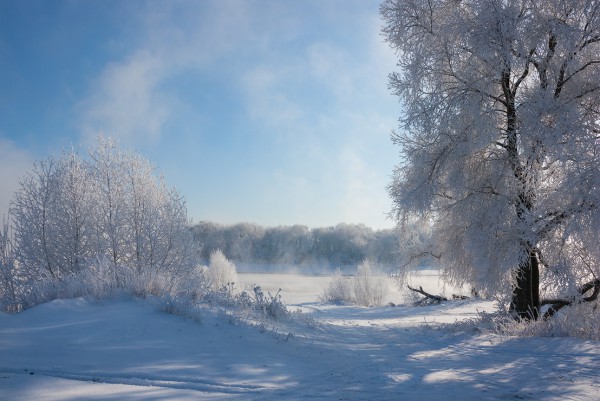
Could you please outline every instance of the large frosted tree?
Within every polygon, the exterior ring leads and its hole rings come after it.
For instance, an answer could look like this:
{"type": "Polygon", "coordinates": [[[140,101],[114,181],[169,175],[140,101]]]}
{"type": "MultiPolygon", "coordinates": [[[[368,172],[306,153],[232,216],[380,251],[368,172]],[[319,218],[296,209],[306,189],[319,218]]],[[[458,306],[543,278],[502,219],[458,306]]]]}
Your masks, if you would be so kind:
{"type": "Polygon", "coordinates": [[[397,51],[399,71],[390,75],[390,86],[404,106],[400,131],[393,134],[393,141],[401,147],[401,161],[395,170],[389,190],[394,202],[393,212],[400,224],[416,217],[432,220],[435,249],[428,250],[441,260],[446,277],[460,284],[470,283],[492,293],[509,295],[511,309],[522,319],[538,318],[540,308],[540,291],[563,298],[552,303],[557,307],[595,290],[587,299],[595,298],[599,289],[600,255],[598,247],[600,192],[600,0],[387,0],[381,6],[385,39],[397,51]]]}

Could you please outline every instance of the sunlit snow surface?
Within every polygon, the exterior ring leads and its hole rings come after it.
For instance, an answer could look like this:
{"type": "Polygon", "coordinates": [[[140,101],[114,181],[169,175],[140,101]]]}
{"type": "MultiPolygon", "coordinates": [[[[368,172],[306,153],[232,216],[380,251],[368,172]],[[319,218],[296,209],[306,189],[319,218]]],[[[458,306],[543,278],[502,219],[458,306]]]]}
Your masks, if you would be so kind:
{"type": "MultiPolygon", "coordinates": [[[[317,299],[329,278],[279,274],[240,276],[241,283],[261,285],[265,291],[275,292],[281,287],[284,301],[294,310],[300,308],[304,317],[287,322],[256,327],[241,319],[233,319],[219,311],[204,311],[200,322],[160,312],[156,302],[120,297],[98,302],[80,299],[54,301],[15,315],[0,315],[0,399],[7,400],[400,400],[600,400],[600,343],[570,338],[509,338],[457,328],[449,329],[444,324],[475,317],[478,311],[494,309],[489,301],[456,301],[425,307],[402,306],[370,308],[319,304],[317,299]]],[[[431,291],[441,291],[437,277],[428,274],[413,283],[431,291]]],[[[397,292],[390,295],[390,301],[398,303],[401,299],[397,292]]]]}

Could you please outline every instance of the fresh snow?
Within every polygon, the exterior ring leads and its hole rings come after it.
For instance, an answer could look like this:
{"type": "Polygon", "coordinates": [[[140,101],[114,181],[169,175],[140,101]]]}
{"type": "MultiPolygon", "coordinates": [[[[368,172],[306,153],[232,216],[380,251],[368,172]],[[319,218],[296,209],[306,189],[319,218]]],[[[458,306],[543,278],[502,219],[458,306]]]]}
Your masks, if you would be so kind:
{"type": "MultiPolygon", "coordinates": [[[[266,291],[275,292],[280,288],[290,310],[302,310],[288,321],[276,323],[266,320],[259,324],[249,316],[235,315],[223,310],[204,310],[194,318],[166,314],[158,300],[140,300],[125,296],[98,301],[84,299],[56,300],[14,315],[0,314],[0,399],[5,400],[329,400],[587,400],[600,399],[600,343],[572,338],[510,338],[475,330],[473,325],[445,325],[476,317],[480,311],[493,311],[492,302],[480,300],[455,301],[423,307],[404,306],[371,308],[339,305],[324,305],[317,302],[318,295],[327,284],[328,277],[275,274],[241,275],[240,282],[260,284],[266,291]]],[[[432,275],[420,278],[432,291],[441,290],[432,275]]]]}

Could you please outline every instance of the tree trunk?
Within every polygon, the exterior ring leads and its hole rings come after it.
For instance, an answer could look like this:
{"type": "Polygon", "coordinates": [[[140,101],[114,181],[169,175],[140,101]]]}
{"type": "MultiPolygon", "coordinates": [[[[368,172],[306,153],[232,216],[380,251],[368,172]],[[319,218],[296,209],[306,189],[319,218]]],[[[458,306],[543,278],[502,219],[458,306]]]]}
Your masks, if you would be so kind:
{"type": "Polygon", "coordinates": [[[539,284],[539,262],[535,250],[528,251],[528,257],[520,263],[517,273],[517,282],[512,295],[512,301],[510,306],[510,310],[515,313],[517,319],[530,320],[538,320],[540,307],[539,284]]]}
{"type": "MultiPolygon", "coordinates": [[[[517,124],[517,108],[515,102],[517,86],[513,86],[511,79],[511,68],[509,63],[502,72],[501,84],[504,93],[506,109],[506,143],[505,147],[512,171],[519,187],[518,195],[515,203],[517,218],[520,223],[525,223],[527,217],[533,209],[535,196],[531,190],[527,172],[525,167],[527,163],[523,164],[519,159],[518,138],[519,134],[517,124]]],[[[510,310],[515,313],[517,319],[534,320],[538,319],[540,306],[539,291],[539,264],[535,248],[528,242],[524,242],[523,251],[526,256],[520,263],[516,275],[516,285],[513,291],[510,310]]]]}

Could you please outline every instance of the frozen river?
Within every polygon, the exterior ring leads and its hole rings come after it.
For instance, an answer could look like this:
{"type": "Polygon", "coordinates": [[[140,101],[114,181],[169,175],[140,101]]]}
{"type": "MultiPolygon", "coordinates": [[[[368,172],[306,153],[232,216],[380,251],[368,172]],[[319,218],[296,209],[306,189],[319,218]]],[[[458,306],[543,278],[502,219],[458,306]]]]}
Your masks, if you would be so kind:
{"type": "MultiPolygon", "coordinates": [[[[284,302],[290,305],[318,302],[320,296],[331,280],[331,275],[311,275],[292,273],[238,273],[241,288],[247,288],[253,285],[259,285],[265,293],[269,292],[274,296],[281,288],[281,295],[284,302]]],[[[441,281],[437,270],[425,269],[416,271],[408,276],[408,284],[414,287],[422,286],[424,290],[436,294],[443,294],[449,297],[453,294],[465,293],[465,291],[448,285],[441,281]]],[[[400,289],[395,281],[391,277],[388,281],[389,290],[385,303],[392,302],[396,304],[409,302],[412,298],[405,288],[400,289]]],[[[351,275],[347,279],[352,280],[351,275]]]]}

